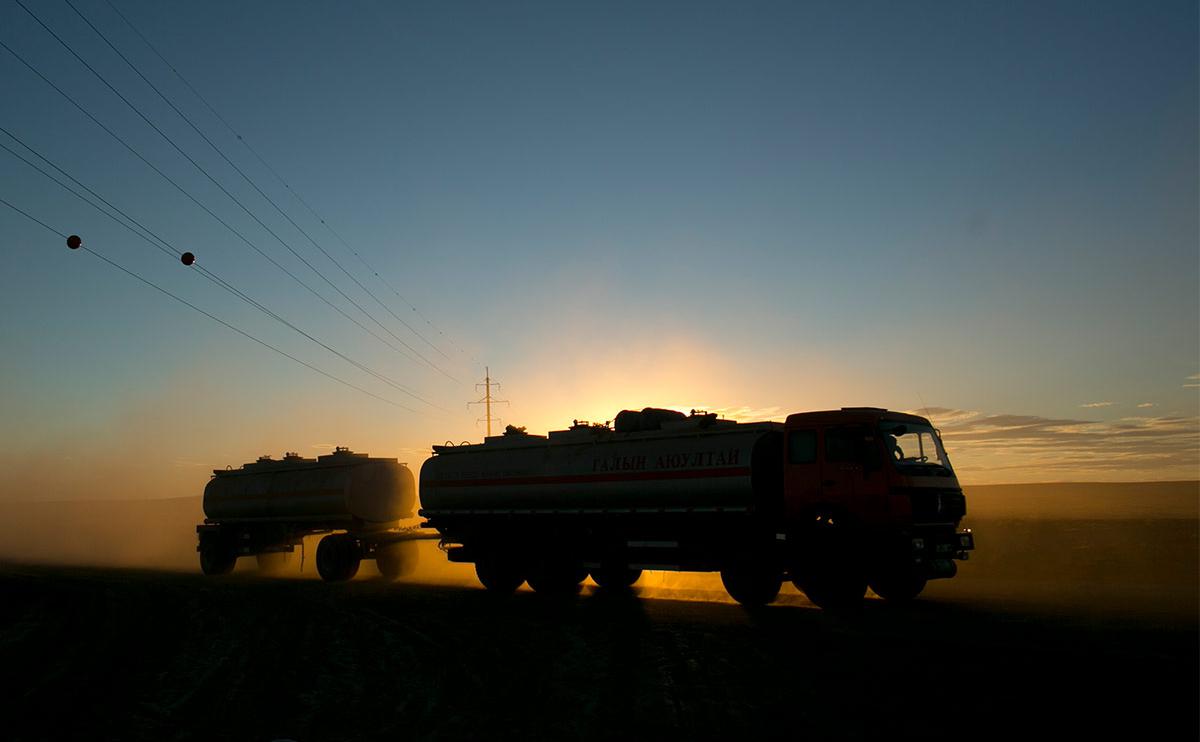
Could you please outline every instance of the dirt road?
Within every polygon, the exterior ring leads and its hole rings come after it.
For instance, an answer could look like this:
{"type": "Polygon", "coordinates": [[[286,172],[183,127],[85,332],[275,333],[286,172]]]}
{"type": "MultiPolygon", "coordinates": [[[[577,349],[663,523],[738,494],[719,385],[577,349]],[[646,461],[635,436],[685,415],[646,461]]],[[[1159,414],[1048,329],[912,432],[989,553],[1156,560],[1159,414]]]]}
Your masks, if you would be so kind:
{"type": "Polygon", "coordinates": [[[796,738],[899,738],[937,734],[948,740],[1133,734],[1163,739],[1197,738],[1197,631],[1190,611],[1141,616],[1124,613],[935,591],[916,606],[899,609],[871,600],[858,617],[832,616],[795,602],[751,613],[731,604],[642,598],[593,592],[556,600],[525,592],[501,599],[470,587],[387,583],[369,578],[335,586],[298,578],[271,580],[240,574],[218,581],[181,573],[0,564],[0,696],[8,739],[295,740],[557,738],[726,738],[781,730],[796,738]]]}

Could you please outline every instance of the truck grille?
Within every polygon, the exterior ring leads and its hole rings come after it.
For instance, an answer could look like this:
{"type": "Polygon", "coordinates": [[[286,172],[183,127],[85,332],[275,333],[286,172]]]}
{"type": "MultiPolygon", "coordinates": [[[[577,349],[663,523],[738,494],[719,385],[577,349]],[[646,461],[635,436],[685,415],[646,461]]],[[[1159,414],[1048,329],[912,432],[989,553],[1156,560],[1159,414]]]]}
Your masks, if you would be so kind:
{"type": "Polygon", "coordinates": [[[913,489],[908,491],[911,501],[912,517],[914,522],[924,523],[933,522],[955,522],[964,517],[966,510],[965,499],[960,490],[913,489]]]}

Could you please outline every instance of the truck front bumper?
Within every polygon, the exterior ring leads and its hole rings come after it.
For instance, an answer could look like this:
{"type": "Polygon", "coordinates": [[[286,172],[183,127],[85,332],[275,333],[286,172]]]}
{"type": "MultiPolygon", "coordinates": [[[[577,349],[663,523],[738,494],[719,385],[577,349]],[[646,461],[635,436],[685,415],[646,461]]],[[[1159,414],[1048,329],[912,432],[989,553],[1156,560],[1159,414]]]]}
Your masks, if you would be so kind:
{"type": "Polygon", "coordinates": [[[970,528],[960,531],[914,535],[911,540],[914,557],[926,559],[952,559],[965,560],[969,558],[969,552],[975,549],[974,535],[970,528]]]}
{"type": "Polygon", "coordinates": [[[975,547],[973,532],[969,528],[961,531],[950,530],[912,535],[911,540],[913,561],[928,579],[952,578],[957,572],[956,560],[967,560],[975,547]]]}

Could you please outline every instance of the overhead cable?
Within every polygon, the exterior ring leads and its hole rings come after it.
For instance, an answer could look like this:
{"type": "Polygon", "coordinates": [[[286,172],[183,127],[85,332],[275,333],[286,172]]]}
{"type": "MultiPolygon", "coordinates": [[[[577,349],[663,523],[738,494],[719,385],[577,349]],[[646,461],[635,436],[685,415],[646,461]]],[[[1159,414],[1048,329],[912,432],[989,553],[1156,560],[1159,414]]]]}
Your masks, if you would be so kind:
{"type": "Polygon", "coordinates": [[[165,94],[123,53],[75,5],[71,0],[63,0],[136,75],[144,82],[215,152],[265,200],[348,278],[395,319],[438,353],[449,360],[445,353],[421,334],[418,330],[396,314],[369,289],[365,286],[307,232],[297,223],[235,163],[165,94]]]}
{"type": "MultiPolygon", "coordinates": [[[[268,343],[212,314],[98,252],[88,249],[87,253],[92,255],[153,289],[252,341],[274,352],[306,367],[336,382],[382,402],[410,412],[417,411],[400,403],[372,392],[321,369],[268,343]]],[[[64,239],[69,238],[66,234],[0,197],[0,203],[6,206],[64,239]]]]}
{"type": "Polygon", "coordinates": [[[4,49],[110,136],[196,205],[208,214],[258,254],[346,319],[409,361],[418,362],[403,350],[390,342],[330,301],[323,295],[260,248],[252,241],[204,204],[172,178],[151,162],[123,138],[102,122],[7,44],[0,40],[0,48],[4,49]]]}
{"type": "MultiPolygon", "coordinates": [[[[187,255],[135,219],[20,140],[1,126],[0,131],[12,138],[32,153],[57,170],[122,217],[126,222],[61,181],[56,177],[0,141],[0,149],[4,149],[135,235],[155,248],[173,258],[187,255]]],[[[399,391],[431,407],[448,412],[445,408],[431,402],[399,382],[374,370],[339,351],[307,332],[214,273],[199,263],[194,263],[196,270],[209,281],[326,350],[399,391]]]]}
{"type": "Polygon", "coordinates": [[[306,199],[290,185],[233,126],[188,80],[129,19],[109,0],[104,1],[158,58],[257,160],[317,220],[386,287],[424,321],[430,328],[461,353],[467,353],[451,337],[437,326],[359,254],[315,209],[306,199]]]}
{"type": "Polygon", "coordinates": [[[65,49],[140,118],[203,175],[295,257],[362,313],[408,350],[426,365],[452,380],[457,381],[453,376],[401,339],[295,250],[191,156],[102,75],[68,43],[20,0],[13,0],[65,49]]]}

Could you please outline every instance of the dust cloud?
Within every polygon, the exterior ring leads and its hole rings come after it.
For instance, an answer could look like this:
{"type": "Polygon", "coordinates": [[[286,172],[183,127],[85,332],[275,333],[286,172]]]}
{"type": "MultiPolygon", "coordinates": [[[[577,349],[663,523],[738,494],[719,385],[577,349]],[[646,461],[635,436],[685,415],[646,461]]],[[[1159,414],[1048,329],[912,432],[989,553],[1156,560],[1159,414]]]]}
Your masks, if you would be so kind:
{"type": "Polygon", "coordinates": [[[0,560],[97,566],[135,567],[198,571],[195,526],[203,520],[201,497],[148,500],[99,500],[44,502],[0,502],[0,560]]]}
{"type": "MultiPolygon", "coordinates": [[[[926,594],[934,598],[1101,604],[1132,610],[1195,612],[1200,596],[1200,538],[1197,515],[1200,482],[1161,482],[1126,484],[987,485],[966,488],[969,514],[963,525],[975,530],[978,548],[955,579],[931,582],[926,594]]],[[[63,564],[198,572],[195,526],[203,520],[200,497],[151,500],[107,500],[0,503],[0,561],[63,564]]],[[[640,597],[731,603],[717,574],[647,571],[633,590],[640,597]]],[[[433,539],[415,543],[416,568],[396,582],[480,589],[471,564],[450,564],[433,539]]],[[[314,557],[320,536],[313,536],[270,576],[274,578],[318,580],[314,557]]],[[[801,593],[785,584],[778,603],[808,605],[801,593]]],[[[364,561],[355,580],[381,580],[373,561],[364,561]]],[[[247,576],[259,574],[255,559],[241,558],[236,571],[247,576]]],[[[598,588],[588,579],[582,591],[589,594],[598,588]]]]}

